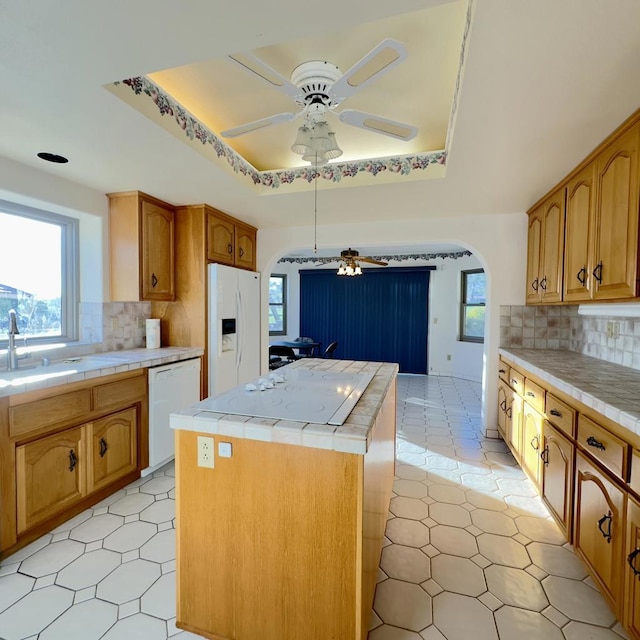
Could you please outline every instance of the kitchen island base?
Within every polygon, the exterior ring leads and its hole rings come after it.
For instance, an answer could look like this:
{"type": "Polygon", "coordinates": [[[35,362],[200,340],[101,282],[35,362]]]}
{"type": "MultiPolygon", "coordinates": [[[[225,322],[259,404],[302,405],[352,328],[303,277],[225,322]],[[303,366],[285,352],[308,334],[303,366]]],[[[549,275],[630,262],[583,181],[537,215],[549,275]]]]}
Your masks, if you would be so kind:
{"type": "Polygon", "coordinates": [[[394,474],[395,446],[395,369],[368,434],[366,453],[362,454],[185,430],[176,430],[177,626],[215,640],[364,640],[367,636],[394,474]],[[216,453],[219,442],[231,443],[232,458],[215,457],[215,469],[197,467],[197,436],[213,437],[216,453]]]}

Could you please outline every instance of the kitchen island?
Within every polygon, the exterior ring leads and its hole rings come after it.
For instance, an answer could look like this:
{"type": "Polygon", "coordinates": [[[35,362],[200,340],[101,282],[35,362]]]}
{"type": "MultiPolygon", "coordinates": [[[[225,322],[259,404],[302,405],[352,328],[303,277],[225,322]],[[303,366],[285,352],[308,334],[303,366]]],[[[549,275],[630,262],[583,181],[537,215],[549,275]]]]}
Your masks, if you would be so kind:
{"type": "MultiPolygon", "coordinates": [[[[306,373],[325,378],[324,388],[314,387],[317,398],[329,391],[333,380],[349,375],[372,378],[355,399],[347,386],[332,389],[357,402],[341,425],[214,412],[209,398],[170,417],[176,436],[177,627],[214,639],[255,640],[363,640],[367,635],[394,473],[397,364],[326,360],[302,359],[277,371],[285,380],[274,382],[275,390],[289,388],[294,397],[299,387],[291,382],[306,373]],[[205,463],[214,467],[198,466],[204,455],[198,439],[206,439],[205,463]]],[[[271,388],[246,392],[268,398],[271,388]]]]}

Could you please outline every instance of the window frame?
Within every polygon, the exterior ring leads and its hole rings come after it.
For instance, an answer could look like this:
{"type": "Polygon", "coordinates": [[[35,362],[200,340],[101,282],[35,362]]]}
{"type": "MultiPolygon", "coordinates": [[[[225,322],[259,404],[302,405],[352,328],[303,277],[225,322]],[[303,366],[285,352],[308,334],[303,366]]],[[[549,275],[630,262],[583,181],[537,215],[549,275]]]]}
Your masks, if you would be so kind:
{"type": "Polygon", "coordinates": [[[280,331],[273,331],[269,330],[269,336],[283,336],[287,334],[287,309],[288,305],[287,278],[287,274],[273,273],[268,277],[273,278],[281,278],[282,282],[282,303],[268,303],[269,311],[273,305],[273,307],[282,307],[282,321],[283,329],[280,331]]]}
{"type": "MultiPolygon", "coordinates": [[[[461,270],[461,288],[460,311],[460,315],[459,320],[460,324],[459,337],[459,341],[464,342],[484,344],[484,330],[482,337],[472,336],[466,335],[464,332],[465,325],[466,309],[470,307],[484,307],[486,310],[486,294],[485,297],[485,302],[479,303],[467,303],[467,277],[472,274],[485,273],[484,268],[476,268],[478,269],[461,270]]],[[[486,274],[485,276],[485,285],[486,283],[486,274]]],[[[486,326],[482,328],[486,329],[486,326]]]]}
{"type": "MultiPolygon", "coordinates": [[[[25,336],[30,344],[45,344],[78,341],[79,314],[79,220],[68,216],[7,201],[0,199],[0,211],[15,216],[57,225],[61,228],[61,334],[56,336],[40,337],[25,336]]],[[[0,336],[0,348],[6,348],[8,344],[8,338],[0,336]]]]}

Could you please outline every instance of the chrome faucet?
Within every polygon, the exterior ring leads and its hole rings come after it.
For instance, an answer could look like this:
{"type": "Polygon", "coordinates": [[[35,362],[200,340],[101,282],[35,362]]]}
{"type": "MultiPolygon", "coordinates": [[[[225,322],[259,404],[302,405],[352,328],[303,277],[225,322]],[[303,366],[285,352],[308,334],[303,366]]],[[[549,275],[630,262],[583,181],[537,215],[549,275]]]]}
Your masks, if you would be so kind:
{"type": "Polygon", "coordinates": [[[15,336],[20,334],[17,325],[17,320],[16,311],[12,309],[8,312],[9,323],[8,338],[7,361],[7,371],[16,370],[18,367],[18,360],[28,358],[32,354],[24,354],[19,356],[17,353],[17,349],[15,345],[15,336]]]}

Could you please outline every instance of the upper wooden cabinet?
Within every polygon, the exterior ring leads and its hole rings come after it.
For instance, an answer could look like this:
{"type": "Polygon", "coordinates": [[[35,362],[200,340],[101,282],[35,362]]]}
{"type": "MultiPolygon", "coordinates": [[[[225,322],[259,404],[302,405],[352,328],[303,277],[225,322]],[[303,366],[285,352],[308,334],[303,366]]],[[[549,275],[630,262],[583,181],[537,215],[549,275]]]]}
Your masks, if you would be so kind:
{"type": "Polygon", "coordinates": [[[553,193],[535,206],[529,213],[526,304],[559,302],[563,301],[576,303],[607,300],[626,300],[640,295],[638,284],[640,185],[639,149],[640,145],[640,111],[627,121],[570,174],[553,193]],[[566,190],[566,203],[558,196],[566,190]],[[556,289],[557,278],[561,279],[561,287],[556,289]],[[557,226],[562,223],[562,235],[557,226]]]}
{"type": "Polygon", "coordinates": [[[174,236],[174,207],[141,192],[136,191],[123,193],[109,194],[109,220],[111,299],[115,301],[170,301],[175,299],[174,236]]]}
{"type": "Polygon", "coordinates": [[[207,206],[207,259],[211,262],[215,262],[255,271],[256,265],[256,228],[236,220],[207,206]]]}
{"type": "Polygon", "coordinates": [[[565,188],[561,187],[529,214],[529,226],[526,299],[528,304],[557,302],[562,300],[562,288],[565,216],[565,188]]]}

